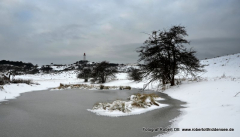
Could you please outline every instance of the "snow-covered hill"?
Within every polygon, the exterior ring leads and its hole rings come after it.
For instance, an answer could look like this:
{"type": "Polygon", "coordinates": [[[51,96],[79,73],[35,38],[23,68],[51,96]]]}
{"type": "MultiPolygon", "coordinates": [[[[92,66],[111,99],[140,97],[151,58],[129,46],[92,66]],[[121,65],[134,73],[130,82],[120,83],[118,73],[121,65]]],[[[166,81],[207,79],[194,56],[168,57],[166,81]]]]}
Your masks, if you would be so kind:
{"type": "Polygon", "coordinates": [[[240,54],[235,54],[204,60],[200,63],[208,65],[205,68],[207,72],[199,74],[206,79],[198,83],[197,81],[190,82],[188,81],[181,85],[173,87],[164,91],[166,93],[172,97],[187,102],[186,108],[182,108],[182,114],[179,118],[175,119],[175,121],[172,125],[173,128],[180,128],[181,131],[177,132],[173,132],[163,136],[166,137],[177,137],[181,136],[188,137],[224,137],[229,136],[234,137],[238,137],[240,133],[240,123],[237,121],[240,121],[240,54]],[[228,131],[208,131],[216,128],[221,129],[228,129],[228,131]],[[182,131],[182,129],[188,129],[192,131],[182,131]],[[194,131],[196,128],[204,131],[194,131]],[[229,131],[230,129],[234,129],[234,131],[229,131]]]}
{"type": "Polygon", "coordinates": [[[205,69],[208,71],[202,75],[202,77],[213,78],[213,77],[217,77],[225,75],[225,76],[240,77],[240,53],[237,54],[229,55],[213,58],[211,59],[202,60],[201,63],[208,66],[205,67],[205,69]]]}
{"type": "MultiPolygon", "coordinates": [[[[181,129],[186,128],[192,129],[193,128],[234,128],[234,131],[182,131],[174,132],[163,136],[177,136],[193,137],[199,136],[210,137],[214,136],[223,137],[227,136],[238,137],[240,133],[240,112],[240,93],[236,94],[240,91],[240,53],[237,54],[224,56],[210,59],[202,60],[201,63],[206,65],[205,70],[207,71],[198,75],[204,78],[202,81],[183,81],[182,85],[171,87],[163,92],[174,98],[187,102],[186,108],[182,108],[182,115],[173,122],[172,127],[181,129]]],[[[12,84],[10,85],[4,85],[4,90],[0,90],[0,101],[14,98],[25,92],[40,90],[59,86],[60,83],[71,84],[78,84],[83,83],[84,80],[76,78],[77,71],[62,71],[64,72],[53,74],[48,74],[26,75],[16,76],[16,78],[31,79],[35,82],[41,85],[12,84]]],[[[130,86],[133,88],[142,88],[146,81],[137,83],[128,79],[126,73],[118,73],[116,79],[104,84],[107,86],[130,86]]],[[[158,83],[154,83],[146,88],[156,90],[158,83]]],[[[126,69],[131,66],[127,66],[121,69],[126,69]]]]}

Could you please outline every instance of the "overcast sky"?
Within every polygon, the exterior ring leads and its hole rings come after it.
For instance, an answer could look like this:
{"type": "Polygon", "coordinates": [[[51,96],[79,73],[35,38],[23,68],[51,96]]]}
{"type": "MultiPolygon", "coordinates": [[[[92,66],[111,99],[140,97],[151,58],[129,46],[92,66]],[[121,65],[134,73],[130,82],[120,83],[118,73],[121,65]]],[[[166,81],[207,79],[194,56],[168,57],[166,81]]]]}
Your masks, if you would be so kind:
{"type": "Polygon", "coordinates": [[[181,25],[185,26],[189,36],[185,38],[191,41],[190,45],[197,51],[197,55],[200,59],[240,52],[240,0],[0,0],[0,59],[29,62],[40,65],[54,63],[60,63],[69,64],[83,59],[84,51],[87,55],[87,59],[92,62],[96,62],[105,60],[116,63],[133,63],[137,61],[138,57],[136,50],[149,36],[141,32],[150,33],[155,30],[168,29],[174,25],[181,25]]]}

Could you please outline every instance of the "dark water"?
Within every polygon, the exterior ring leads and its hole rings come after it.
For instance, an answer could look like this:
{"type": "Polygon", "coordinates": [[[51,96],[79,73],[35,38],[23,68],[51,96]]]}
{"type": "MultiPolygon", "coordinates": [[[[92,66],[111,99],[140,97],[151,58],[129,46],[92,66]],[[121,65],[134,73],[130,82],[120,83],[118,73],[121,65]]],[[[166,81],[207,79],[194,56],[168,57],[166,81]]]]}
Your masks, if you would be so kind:
{"type": "Polygon", "coordinates": [[[131,94],[139,92],[138,90],[112,91],[77,90],[69,90],[51,91],[47,90],[37,92],[25,93],[16,99],[5,102],[1,102],[0,109],[0,137],[145,137],[157,135],[164,132],[144,132],[142,127],[154,128],[161,127],[166,128],[172,123],[168,122],[179,115],[182,102],[171,98],[165,94],[156,93],[167,100],[159,101],[161,103],[168,104],[169,106],[138,115],[112,118],[114,117],[99,116],[86,110],[92,107],[96,102],[110,102],[116,99],[126,99],[131,94]]]}

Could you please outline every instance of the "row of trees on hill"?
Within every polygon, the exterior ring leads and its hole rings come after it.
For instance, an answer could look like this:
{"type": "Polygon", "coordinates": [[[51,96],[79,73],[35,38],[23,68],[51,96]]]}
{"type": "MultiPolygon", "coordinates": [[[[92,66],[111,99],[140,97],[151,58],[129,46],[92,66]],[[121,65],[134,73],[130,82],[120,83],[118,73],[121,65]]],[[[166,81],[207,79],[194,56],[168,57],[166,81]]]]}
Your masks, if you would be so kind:
{"type": "Polygon", "coordinates": [[[48,73],[52,71],[54,69],[49,65],[45,65],[44,67],[44,65],[40,68],[39,69],[38,65],[34,65],[31,63],[26,63],[15,61],[17,62],[13,61],[7,61],[4,60],[0,61],[0,72],[3,73],[11,73],[12,75],[27,74],[35,74],[40,72],[41,71],[45,73],[48,73]]]}
{"type": "Polygon", "coordinates": [[[31,70],[35,68],[37,66],[35,66],[31,63],[26,63],[15,61],[7,61],[4,60],[0,61],[0,72],[6,72],[10,70],[16,71],[21,72],[19,71],[23,72],[26,72],[31,70]]]}
{"type": "Polygon", "coordinates": [[[13,61],[1,60],[0,63],[0,65],[7,65],[5,64],[10,65],[22,67],[21,66],[33,67],[34,65],[31,63],[25,63],[21,61],[13,61]]]}

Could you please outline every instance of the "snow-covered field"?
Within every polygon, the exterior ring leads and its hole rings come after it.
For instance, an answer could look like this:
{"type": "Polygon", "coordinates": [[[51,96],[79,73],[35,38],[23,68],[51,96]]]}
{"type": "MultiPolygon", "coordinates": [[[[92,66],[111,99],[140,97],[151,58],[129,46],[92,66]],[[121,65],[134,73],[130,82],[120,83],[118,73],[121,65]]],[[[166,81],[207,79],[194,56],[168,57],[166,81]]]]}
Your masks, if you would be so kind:
{"type": "MultiPolygon", "coordinates": [[[[174,128],[180,128],[180,130],[184,128],[192,129],[193,128],[225,128],[229,129],[233,127],[234,131],[177,131],[164,135],[165,136],[174,136],[178,137],[181,136],[188,137],[205,136],[213,137],[211,136],[224,137],[228,136],[235,137],[240,136],[240,93],[236,95],[240,90],[240,54],[235,54],[206,60],[202,60],[201,63],[208,65],[204,68],[208,71],[198,75],[205,79],[201,81],[184,81],[182,85],[173,87],[163,92],[174,98],[187,102],[186,108],[182,108],[182,115],[178,118],[177,118],[172,126],[174,128]]],[[[17,76],[16,78],[31,79],[35,82],[41,84],[39,85],[13,84],[4,86],[4,90],[0,91],[0,101],[11,99],[17,97],[21,93],[45,89],[59,86],[60,83],[71,84],[83,83],[83,80],[76,79],[76,72],[70,71],[56,75],[46,74],[17,76]]],[[[126,73],[121,73],[117,75],[117,79],[103,85],[108,86],[130,86],[134,88],[142,88],[145,82],[137,83],[127,79],[126,73]]],[[[152,89],[156,89],[156,83],[146,88],[152,89]]]]}
{"type": "Polygon", "coordinates": [[[204,60],[201,61],[202,64],[209,65],[204,68],[208,71],[200,76],[204,77],[211,78],[217,77],[220,77],[224,75],[225,73],[225,76],[238,77],[240,77],[240,53],[232,55],[228,55],[215,58],[204,60]]]}
{"type": "Polygon", "coordinates": [[[240,54],[236,54],[201,61],[202,64],[208,64],[205,68],[208,71],[199,75],[207,79],[200,82],[186,82],[182,85],[173,87],[164,91],[166,93],[172,97],[183,101],[187,102],[186,108],[182,109],[183,113],[176,121],[172,126],[172,128],[180,128],[180,130],[185,128],[193,130],[195,127],[200,129],[205,128],[226,128],[229,130],[231,127],[235,131],[177,131],[164,135],[164,137],[169,137],[167,136],[176,137],[227,137],[225,136],[234,137],[238,137],[240,134],[240,93],[236,96],[235,96],[240,90],[240,54]]]}
{"type": "Polygon", "coordinates": [[[60,83],[67,84],[73,84],[82,83],[83,81],[76,78],[76,72],[74,71],[67,71],[69,72],[64,72],[56,74],[46,74],[28,75],[24,75],[16,76],[15,78],[27,79],[31,79],[34,83],[39,83],[37,84],[33,84],[29,85],[25,84],[16,84],[4,85],[3,88],[5,89],[1,90],[0,91],[0,101],[2,101],[15,98],[19,96],[22,93],[33,91],[46,90],[44,89],[52,88],[56,87],[60,85],[60,83]]]}
{"type": "Polygon", "coordinates": [[[228,136],[235,137],[239,136],[240,132],[240,95],[234,97],[240,90],[240,78],[234,80],[231,78],[223,78],[219,79],[212,79],[207,81],[197,82],[186,84],[166,90],[165,92],[172,97],[187,102],[186,108],[182,109],[183,113],[177,120],[177,122],[172,125],[172,129],[177,127],[181,130],[184,128],[225,128],[229,129],[233,127],[234,131],[190,131],[172,132],[170,135],[174,137],[184,136],[185,137],[203,137],[201,136],[208,137],[224,137],[228,136]]]}

